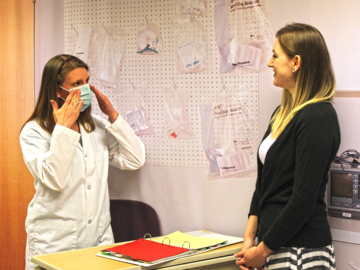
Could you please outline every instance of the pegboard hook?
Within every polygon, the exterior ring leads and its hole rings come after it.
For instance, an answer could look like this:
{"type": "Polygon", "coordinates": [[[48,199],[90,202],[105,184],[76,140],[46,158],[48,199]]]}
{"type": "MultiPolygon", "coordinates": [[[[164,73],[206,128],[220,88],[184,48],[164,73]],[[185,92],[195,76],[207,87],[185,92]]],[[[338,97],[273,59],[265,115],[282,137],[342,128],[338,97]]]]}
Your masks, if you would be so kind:
{"type": "Polygon", "coordinates": [[[148,18],[147,20],[147,15],[145,15],[145,19],[148,26],[149,25],[148,18]]]}
{"type": "Polygon", "coordinates": [[[109,34],[107,28],[105,27],[103,23],[102,24],[103,28],[106,30],[107,34],[109,34]]]}
{"type": "Polygon", "coordinates": [[[135,90],[135,86],[131,81],[129,77],[129,81],[132,86],[133,86],[133,89],[135,92],[136,88],[135,90]]]}
{"type": "Polygon", "coordinates": [[[223,90],[225,93],[226,87],[226,85],[222,77],[221,78],[223,86],[223,90]]]}
{"type": "Polygon", "coordinates": [[[78,32],[76,30],[73,25],[74,24],[71,24],[71,28],[74,30],[77,35],[77,38],[79,36],[78,32]]]}
{"type": "Polygon", "coordinates": [[[175,91],[177,91],[177,86],[174,81],[174,78],[172,78],[172,80],[175,91]]]}
{"type": "Polygon", "coordinates": [[[191,13],[191,9],[189,7],[189,12],[191,20],[191,22],[193,22],[193,18],[191,13]]]}

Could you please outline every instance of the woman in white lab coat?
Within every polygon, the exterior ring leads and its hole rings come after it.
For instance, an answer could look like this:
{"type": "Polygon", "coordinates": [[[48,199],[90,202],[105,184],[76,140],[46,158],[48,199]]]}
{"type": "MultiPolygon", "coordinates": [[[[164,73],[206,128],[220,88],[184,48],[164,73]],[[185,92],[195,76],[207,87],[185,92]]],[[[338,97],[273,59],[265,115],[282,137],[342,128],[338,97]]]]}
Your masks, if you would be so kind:
{"type": "Polygon", "coordinates": [[[124,119],[118,114],[111,104],[108,98],[93,86],[88,84],[89,79],[88,66],[78,58],[68,55],[59,55],[52,58],[44,67],[39,97],[34,111],[23,127],[20,136],[20,142],[25,162],[34,179],[36,193],[29,205],[25,226],[27,233],[26,262],[26,269],[32,269],[36,266],[30,262],[32,256],[40,254],[49,253],[114,243],[110,220],[108,185],[107,181],[109,164],[125,170],[134,170],[139,168],[145,163],[145,154],[144,145],[124,119]],[[108,122],[91,113],[91,92],[93,92],[103,113],[109,117],[108,122]]]}

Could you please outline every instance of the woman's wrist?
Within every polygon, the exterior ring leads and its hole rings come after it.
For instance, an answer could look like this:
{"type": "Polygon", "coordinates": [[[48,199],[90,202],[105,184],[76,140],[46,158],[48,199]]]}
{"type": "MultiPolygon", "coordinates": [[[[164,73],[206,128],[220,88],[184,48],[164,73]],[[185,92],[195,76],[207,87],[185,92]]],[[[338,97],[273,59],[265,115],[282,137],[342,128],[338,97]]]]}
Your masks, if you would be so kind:
{"type": "Polygon", "coordinates": [[[58,125],[63,126],[67,128],[71,129],[71,128],[73,125],[74,124],[67,121],[58,121],[54,123],[56,124],[54,125],[58,125]]]}
{"type": "Polygon", "coordinates": [[[256,230],[251,231],[249,230],[250,231],[245,231],[244,236],[244,240],[247,239],[251,239],[249,240],[255,241],[256,235],[256,230]]]}
{"type": "Polygon", "coordinates": [[[113,124],[117,119],[119,115],[120,114],[116,111],[114,111],[114,112],[108,115],[108,116],[110,119],[113,124]]]}
{"type": "Polygon", "coordinates": [[[269,249],[264,243],[265,242],[261,242],[257,247],[257,250],[258,248],[260,254],[262,254],[262,256],[267,257],[272,253],[273,253],[273,250],[269,249]]]}
{"type": "Polygon", "coordinates": [[[248,242],[249,241],[255,242],[255,237],[247,236],[244,235],[244,241],[248,242]]]}

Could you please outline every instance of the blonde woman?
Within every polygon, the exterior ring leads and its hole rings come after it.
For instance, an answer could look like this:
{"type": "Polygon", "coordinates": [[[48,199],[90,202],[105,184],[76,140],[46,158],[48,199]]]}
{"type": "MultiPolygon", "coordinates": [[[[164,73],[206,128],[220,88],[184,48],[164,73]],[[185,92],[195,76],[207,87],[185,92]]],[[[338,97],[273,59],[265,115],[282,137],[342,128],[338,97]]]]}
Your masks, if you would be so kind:
{"type": "Polygon", "coordinates": [[[234,256],[238,258],[236,262],[242,270],[255,269],[278,269],[287,270],[304,269],[330,270],[335,269],[335,259],[324,199],[329,167],[338,150],[340,142],[340,131],[337,115],[331,103],[335,92],[335,80],[327,47],[321,33],[315,28],[307,24],[294,23],[285,26],[277,32],[272,57],[267,65],[274,70],[274,85],[283,88],[283,95],[281,104],[274,112],[258,153],[258,174],[255,191],[251,203],[248,222],[244,236],[244,243],[241,251],[234,256]],[[258,245],[254,242],[258,236],[258,245]]]}
{"type": "Polygon", "coordinates": [[[107,178],[109,165],[115,166],[121,169],[132,170],[140,168],[145,163],[145,152],[143,144],[128,124],[117,112],[110,103],[109,99],[93,86],[88,84],[89,80],[88,66],[78,58],[66,54],[53,57],[44,67],[38,101],[32,114],[25,124],[20,135],[20,142],[25,163],[34,178],[35,194],[29,205],[25,226],[27,234],[26,261],[26,270],[34,269],[35,265],[31,261],[32,256],[46,253],[50,253],[113,243],[114,239],[110,223],[110,207],[107,178]],[[94,94],[101,110],[108,117],[106,121],[91,113],[92,92],[94,94]]]}

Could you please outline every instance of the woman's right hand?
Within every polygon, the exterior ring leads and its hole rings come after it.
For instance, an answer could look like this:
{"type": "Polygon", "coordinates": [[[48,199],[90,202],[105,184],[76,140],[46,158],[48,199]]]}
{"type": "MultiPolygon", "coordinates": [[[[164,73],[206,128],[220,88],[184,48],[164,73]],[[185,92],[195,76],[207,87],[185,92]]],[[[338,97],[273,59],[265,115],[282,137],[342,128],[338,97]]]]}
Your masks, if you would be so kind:
{"type": "Polygon", "coordinates": [[[51,103],[53,108],[53,114],[56,125],[57,124],[64,126],[68,128],[71,128],[77,120],[84,102],[83,98],[79,104],[79,102],[81,93],[80,89],[76,89],[76,90],[71,91],[69,95],[67,97],[63,105],[59,110],[58,105],[54,100],[50,100],[51,103]]]}

